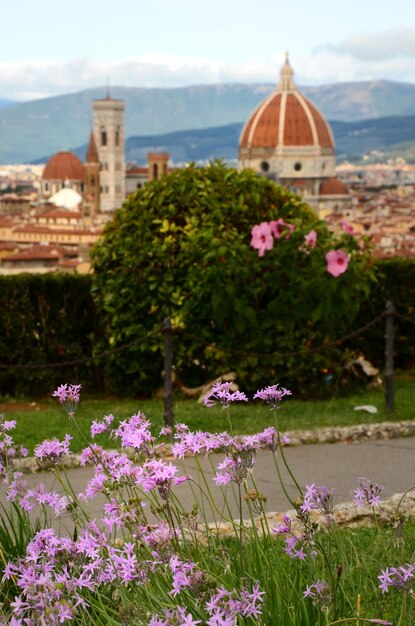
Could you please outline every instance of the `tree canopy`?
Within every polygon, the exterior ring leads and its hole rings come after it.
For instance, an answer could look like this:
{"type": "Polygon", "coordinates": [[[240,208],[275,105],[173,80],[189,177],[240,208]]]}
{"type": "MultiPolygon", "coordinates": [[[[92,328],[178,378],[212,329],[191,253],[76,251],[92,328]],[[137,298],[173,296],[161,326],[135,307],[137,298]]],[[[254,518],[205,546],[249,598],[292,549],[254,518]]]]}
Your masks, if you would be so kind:
{"type": "Polygon", "coordinates": [[[174,338],[174,360],[179,377],[187,384],[198,384],[231,370],[236,371],[240,382],[247,389],[279,381],[300,391],[321,386],[322,372],[340,366],[339,352],[311,350],[349,332],[371,281],[370,256],[364,244],[346,231],[336,238],[305,202],[284,188],[250,170],[236,171],[217,161],[206,167],[189,166],[148,184],[129,197],[105,229],[92,254],[95,279],[95,296],[100,311],[107,320],[108,341],[113,348],[146,337],[128,352],[116,354],[108,362],[109,373],[115,389],[121,391],[125,385],[136,393],[149,394],[161,384],[163,337],[160,331],[164,319],[169,318],[176,332],[174,338]],[[328,272],[327,252],[340,250],[346,260],[346,269],[336,276],[328,272]],[[264,225],[263,229],[272,233],[272,248],[262,250],[255,246],[254,226],[264,225]]]}

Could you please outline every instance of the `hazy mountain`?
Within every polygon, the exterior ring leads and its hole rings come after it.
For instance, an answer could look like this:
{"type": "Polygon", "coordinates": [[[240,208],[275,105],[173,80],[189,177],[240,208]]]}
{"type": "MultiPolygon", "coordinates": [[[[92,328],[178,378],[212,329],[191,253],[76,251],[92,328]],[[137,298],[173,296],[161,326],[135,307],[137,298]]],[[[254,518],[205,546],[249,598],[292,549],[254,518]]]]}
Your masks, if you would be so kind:
{"type": "MultiPolygon", "coordinates": [[[[415,162],[415,115],[413,116],[391,117],[350,122],[330,121],[336,144],[336,153],[338,162],[345,160],[357,161],[375,151],[377,160],[383,160],[401,155],[409,161],[415,162]]],[[[231,160],[237,158],[239,139],[243,124],[237,123],[213,128],[180,131],[159,135],[129,137],[126,142],[126,160],[142,164],[147,163],[147,153],[153,151],[164,151],[169,153],[172,160],[176,163],[190,161],[206,161],[216,158],[231,160]]],[[[85,159],[87,144],[71,149],[81,160],[85,159]]],[[[37,162],[45,162],[48,157],[43,157],[37,162]]]]}
{"type": "MultiPolygon", "coordinates": [[[[111,88],[111,96],[126,100],[126,136],[153,136],[191,129],[209,129],[244,122],[252,111],[273,89],[275,85],[231,84],[186,87],[174,89],[111,88]]],[[[92,119],[92,99],[106,97],[105,89],[93,89],[71,94],[21,103],[15,103],[0,109],[0,163],[31,161],[45,155],[84,144],[89,136],[92,119]]],[[[301,87],[301,91],[312,99],[328,119],[348,121],[399,115],[415,115],[415,85],[388,81],[355,82],[315,87],[301,87]]]]}
{"type": "Polygon", "coordinates": [[[15,101],[10,100],[6,99],[1,99],[0,97],[0,108],[6,107],[11,105],[16,103],[15,102],[15,101]]]}

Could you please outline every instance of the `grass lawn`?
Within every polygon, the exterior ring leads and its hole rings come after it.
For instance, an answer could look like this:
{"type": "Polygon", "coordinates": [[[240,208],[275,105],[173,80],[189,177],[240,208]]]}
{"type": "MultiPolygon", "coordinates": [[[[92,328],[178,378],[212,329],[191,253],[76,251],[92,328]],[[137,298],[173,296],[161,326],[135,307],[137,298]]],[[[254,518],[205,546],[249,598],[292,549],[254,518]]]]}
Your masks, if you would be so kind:
{"type": "MultiPolygon", "coordinates": [[[[344,426],[362,423],[369,423],[415,419],[415,373],[406,373],[397,377],[395,388],[395,410],[393,414],[386,413],[382,389],[368,391],[362,394],[328,400],[312,401],[300,401],[290,398],[285,400],[279,413],[281,430],[313,429],[329,426],[344,426]],[[374,414],[354,410],[354,406],[367,404],[377,406],[378,413],[374,414]]],[[[74,424],[69,421],[64,411],[52,398],[42,401],[32,402],[10,401],[0,402],[0,411],[8,420],[17,419],[17,427],[13,434],[16,443],[26,446],[32,452],[34,446],[46,438],[56,437],[61,438],[68,432],[74,438],[70,448],[74,451],[80,451],[85,445],[74,424]]],[[[118,419],[125,419],[140,410],[150,419],[156,429],[163,425],[164,404],[162,400],[146,400],[124,399],[109,397],[94,397],[83,394],[77,413],[77,422],[85,436],[89,437],[89,430],[92,420],[100,420],[105,415],[111,413],[118,419]]],[[[192,430],[202,429],[213,432],[229,429],[227,417],[220,407],[206,408],[196,401],[192,400],[175,399],[174,406],[175,422],[186,422],[192,430]]],[[[231,408],[232,423],[236,433],[250,434],[273,424],[273,419],[265,403],[251,402],[249,404],[239,403],[231,408]]],[[[103,445],[108,445],[106,437],[96,440],[103,445]]]]}

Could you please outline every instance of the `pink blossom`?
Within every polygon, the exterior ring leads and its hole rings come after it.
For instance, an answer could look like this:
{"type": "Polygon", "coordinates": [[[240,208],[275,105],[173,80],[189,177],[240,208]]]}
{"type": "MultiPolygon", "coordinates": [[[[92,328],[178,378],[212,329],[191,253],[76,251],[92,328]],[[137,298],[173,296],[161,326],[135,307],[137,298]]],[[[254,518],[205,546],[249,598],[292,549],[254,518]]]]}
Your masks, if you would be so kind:
{"type": "Polygon", "coordinates": [[[232,391],[232,387],[233,383],[227,382],[222,382],[218,382],[213,384],[209,393],[204,397],[203,404],[207,407],[211,407],[218,403],[222,404],[223,408],[228,408],[230,403],[242,401],[249,401],[245,393],[238,391],[232,391]]]}
{"type": "Polygon", "coordinates": [[[271,230],[273,236],[277,239],[281,238],[285,232],[285,238],[288,239],[290,238],[291,234],[294,230],[294,225],[286,222],[281,218],[277,219],[279,220],[274,220],[269,223],[271,230]]]}
{"type": "Polygon", "coordinates": [[[262,222],[262,223],[253,227],[251,233],[252,237],[250,246],[258,250],[258,256],[263,257],[266,250],[271,250],[273,246],[274,241],[273,240],[270,224],[266,222],[262,222]]]}
{"type": "Polygon", "coordinates": [[[306,245],[313,249],[315,247],[317,239],[317,233],[315,230],[311,230],[304,238],[306,245]]]}
{"type": "Polygon", "coordinates": [[[348,254],[341,249],[336,250],[330,250],[326,255],[327,266],[327,270],[332,276],[337,277],[342,274],[347,270],[350,258],[348,254]]]}
{"type": "Polygon", "coordinates": [[[345,220],[344,219],[341,223],[344,231],[350,234],[354,234],[354,228],[345,220]]]}

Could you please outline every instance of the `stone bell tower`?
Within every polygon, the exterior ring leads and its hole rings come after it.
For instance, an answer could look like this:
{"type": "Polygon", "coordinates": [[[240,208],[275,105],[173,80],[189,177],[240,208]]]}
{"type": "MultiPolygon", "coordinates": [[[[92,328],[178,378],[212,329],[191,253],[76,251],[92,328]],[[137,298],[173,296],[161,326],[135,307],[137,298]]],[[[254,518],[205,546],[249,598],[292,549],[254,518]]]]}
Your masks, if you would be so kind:
{"type": "Polygon", "coordinates": [[[93,101],[93,134],[95,138],[100,164],[100,208],[102,212],[111,211],[120,207],[125,199],[125,141],[124,116],[125,104],[123,100],[114,99],[109,97],[93,101]]]}

